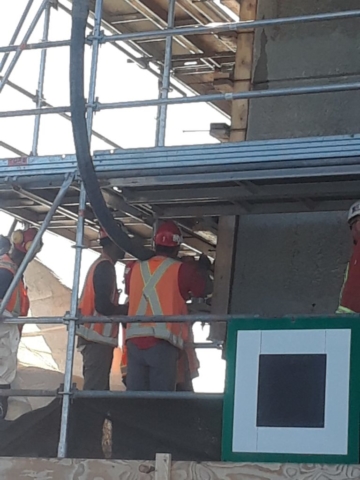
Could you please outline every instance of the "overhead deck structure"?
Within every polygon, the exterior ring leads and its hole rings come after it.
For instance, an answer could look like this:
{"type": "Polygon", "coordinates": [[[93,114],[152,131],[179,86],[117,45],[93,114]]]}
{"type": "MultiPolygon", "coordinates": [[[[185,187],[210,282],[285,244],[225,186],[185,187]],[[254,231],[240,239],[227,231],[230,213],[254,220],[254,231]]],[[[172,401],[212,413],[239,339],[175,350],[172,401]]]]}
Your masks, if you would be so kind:
{"type": "MultiPolygon", "coordinates": [[[[94,51],[87,108],[88,130],[91,138],[93,112],[103,109],[158,105],[156,149],[121,150],[117,144],[105,139],[113,150],[94,152],[93,160],[105,199],[115,218],[119,219],[130,234],[150,246],[153,223],[162,218],[177,218],[185,233],[182,254],[191,254],[203,252],[215,257],[219,217],[252,213],[280,213],[346,209],[351,201],[358,197],[360,182],[360,136],[319,137],[286,140],[239,142],[246,137],[248,99],[352,90],[360,89],[359,82],[251,91],[250,78],[252,67],[252,54],[243,60],[247,70],[241,80],[234,68],[235,56],[243,53],[240,47],[243,32],[247,32],[247,54],[253,50],[253,29],[274,25],[337,20],[360,17],[360,10],[269,20],[256,20],[256,4],[249,2],[238,22],[230,12],[237,13],[237,0],[222,0],[228,9],[224,11],[216,1],[200,2],[189,0],[152,1],[128,0],[97,0],[93,8],[94,18],[93,33],[87,38],[94,51]],[[95,87],[98,49],[103,42],[115,43],[121,49],[129,43],[137,55],[131,54],[132,61],[149,68],[161,79],[159,99],[143,101],[106,104],[96,101],[95,87]],[[196,147],[164,147],[167,104],[191,103],[209,102],[228,115],[239,106],[243,111],[244,122],[234,126],[234,143],[196,147]],[[172,81],[178,92],[184,87],[188,87],[200,95],[169,99],[172,81]],[[104,36],[101,30],[102,14],[109,34],[104,36]]],[[[28,254],[29,259],[46,228],[76,242],[77,251],[70,314],[65,318],[69,325],[69,337],[63,395],[59,457],[66,456],[67,427],[72,389],[72,365],[76,324],[84,320],[77,317],[81,249],[86,246],[96,249],[97,221],[81,190],[75,155],[43,156],[23,154],[16,147],[1,143],[19,157],[0,159],[0,208],[20,220],[40,226],[39,234],[28,254]]],[[[0,83],[0,92],[9,79],[12,69],[21,53],[28,48],[50,48],[69,45],[69,41],[49,42],[46,37],[39,44],[28,45],[31,30],[17,46],[15,35],[9,47],[0,48],[0,52],[16,52],[0,83]]],[[[0,113],[0,117],[54,114],[68,115],[70,106],[52,107],[42,103],[43,73],[40,73],[40,88],[35,109],[0,113]]],[[[49,23],[50,8],[64,5],[54,0],[43,0],[33,24],[45,13],[45,26],[49,23]]],[[[201,320],[222,321],[227,319],[223,314],[215,317],[201,317],[201,320]]],[[[37,151],[39,122],[34,133],[33,153],[37,151]]],[[[43,54],[40,72],[45,70],[46,58],[43,54]]]]}

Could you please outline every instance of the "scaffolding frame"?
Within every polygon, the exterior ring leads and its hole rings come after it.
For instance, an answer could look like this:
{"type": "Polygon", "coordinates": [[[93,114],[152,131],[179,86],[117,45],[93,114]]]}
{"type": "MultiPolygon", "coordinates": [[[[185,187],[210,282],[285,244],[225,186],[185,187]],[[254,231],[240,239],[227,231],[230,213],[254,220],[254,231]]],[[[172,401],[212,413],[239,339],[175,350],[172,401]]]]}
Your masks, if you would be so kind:
{"type": "MultiPolygon", "coordinates": [[[[174,16],[176,0],[169,0],[167,27],[160,31],[153,31],[106,35],[101,30],[102,20],[103,0],[96,0],[92,33],[87,38],[87,43],[92,46],[92,53],[89,90],[86,109],[88,138],[90,142],[93,135],[100,138],[113,147],[119,148],[118,145],[92,129],[94,113],[101,110],[117,108],[132,108],[146,106],[158,106],[156,145],[162,148],[165,144],[167,106],[186,103],[213,102],[221,100],[231,101],[245,99],[359,90],[360,86],[359,82],[234,93],[188,96],[177,98],[169,98],[171,78],[172,39],[177,36],[212,34],[223,32],[238,32],[270,26],[347,19],[360,17],[360,10],[245,22],[222,23],[214,26],[174,27],[174,16]],[[96,82],[99,48],[102,43],[127,42],[150,39],[166,39],[164,67],[161,75],[152,71],[157,77],[161,77],[158,99],[124,102],[100,103],[96,98],[96,82]]],[[[41,324],[65,324],[68,328],[64,385],[58,391],[20,390],[8,390],[1,394],[9,396],[61,396],[63,400],[62,404],[61,425],[58,452],[58,458],[66,458],[68,425],[71,398],[87,397],[98,398],[117,398],[122,396],[158,398],[173,398],[182,399],[194,395],[185,393],[131,392],[80,392],[73,389],[72,381],[76,328],[80,323],[111,322],[166,322],[193,321],[210,323],[215,322],[227,322],[234,319],[245,318],[238,315],[204,315],[173,317],[82,317],[78,311],[79,284],[84,235],[84,214],[86,199],[86,191],[80,182],[79,214],[77,226],[75,247],[76,251],[70,310],[64,317],[20,318],[5,319],[5,323],[16,324],[36,323],[41,324]]],[[[0,47],[0,53],[4,53],[0,66],[0,73],[4,68],[10,53],[16,52],[0,81],[0,94],[6,83],[24,95],[33,97],[30,93],[10,82],[9,78],[17,62],[23,51],[41,49],[41,53],[37,93],[34,99],[37,108],[25,110],[0,112],[0,118],[6,118],[31,115],[35,117],[32,147],[32,155],[36,156],[42,115],[47,114],[59,114],[69,120],[70,106],[52,107],[44,101],[43,95],[47,48],[69,47],[70,40],[48,41],[51,8],[57,6],[57,0],[43,0],[24,36],[19,44],[14,44],[31,8],[33,0],[29,0],[8,46],[0,47]],[[42,41],[38,43],[28,43],[30,36],[44,14],[44,24],[42,41]]],[[[0,306],[0,317],[4,312],[5,306],[27,266],[37,249],[54,213],[61,203],[68,189],[77,177],[76,168],[70,170],[65,176],[56,198],[41,225],[32,245],[17,272],[0,306]]],[[[200,348],[221,348],[221,343],[192,344],[200,348]]],[[[17,153],[17,149],[2,142],[2,146],[17,153]]]]}

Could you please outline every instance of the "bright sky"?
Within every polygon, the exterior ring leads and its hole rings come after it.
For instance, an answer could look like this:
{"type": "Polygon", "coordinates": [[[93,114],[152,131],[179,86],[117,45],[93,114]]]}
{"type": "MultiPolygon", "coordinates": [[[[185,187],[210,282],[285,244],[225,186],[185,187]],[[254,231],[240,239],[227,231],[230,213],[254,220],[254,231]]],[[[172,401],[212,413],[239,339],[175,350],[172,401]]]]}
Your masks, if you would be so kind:
{"type": "MultiPolygon", "coordinates": [[[[97,90],[96,94],[100,102],[107,102],[156,98],[158,94],[158,80],[148,72],[128,62],[128,58],[109,44],[104,44],[100,48],[97,90]]],[[[156,107],[147,108],[112,110],[100,112],[95,115],[93,128],[124,148],[154,147],[156,107]]],[[[223,122],[225,117],[209,105],[203,104],[169,106],[168,114],[166,145],[176,145],[216,143],[216,141],[207,133],[212,122],[223,122]]],[[[55,106],[69,105],[69,49],[65,47],[49,49],[47,55],[44,96],[46,101],[55,106]]],[[[44,247],[38,258],[54,272],[65,285],[71,289],[75,251],[69,241],[47,232],[44,237],[44,247]]],[[[47,155],[73,153],[74,149],[70,122],[57,115],[46,115],[42,117],[38,150],[38,155],[47,155]]],[[[0,140],[28,154],[32,148],[34,117],[20,117],[0,119],[0,140]]],[[[224,382],[224,364],[218,351],[202,350],[198,352],[202,364],[200,378],[195,381],[196,391],[222,391],[224,382]]],[[[40,50],[23,52],[10,77],[10,81],[34,94],[37,89],[40,55],[40,50]]],[[[10,2],[0,1],[0,46],[8,44],[28,0],[17,0],[10,2]]],[[[28,98],[6,85],[0,95],[0,111],[35,108],[35,104],[28,98]]],[[[52,9],[49,40],[70,39],[71,17],[61,10],[52,9]]],[[[96,252],[84,250],[81,275],[81,286],[89,267],[96,257],[96,252]]],[[[42,0],[34,0],[33,6],[16,43],[19,44],[42,0]]],[[[7,234],[13,219],[0,212],[0,233],[7,234]]],[[[29,42],[38,42],[42,39],[43,22],[42,18],[30,38],[29,42]]],[[[196,341],[205,341],[208,332],[199,326],[195,328],[196,341]]],[[[93,150],[112,148],[94,136],[92,143],[93,150]]],[[[0,146],[0,159],[18,156],[0,146]]],[[[118,270],[120,289],[122,284],[123,268],[120,264],[118,270]]],[[[12,54],[0,75],[4,74],[11,61],[12,54]]],[[[86,63],[89,68],[90,49],[87,49],[86,63]]],[[[71,6],[67,0],[61,0],[64,5],[71,6]]]]}

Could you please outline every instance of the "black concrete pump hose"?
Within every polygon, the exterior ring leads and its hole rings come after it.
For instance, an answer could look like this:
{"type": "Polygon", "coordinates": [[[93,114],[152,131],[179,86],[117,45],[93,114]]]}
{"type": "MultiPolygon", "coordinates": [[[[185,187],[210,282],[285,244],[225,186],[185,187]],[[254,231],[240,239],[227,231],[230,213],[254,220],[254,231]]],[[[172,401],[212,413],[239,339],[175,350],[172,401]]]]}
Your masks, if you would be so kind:
{"type": "Polygon", "coordinates": [[[138,244],[125,233],[115,221],[108,208],[102,194],[92,160],[90,150],[87,132],[87,127],[85,114],[86,108],[84,90],[84,56],[86,32],[86,25],[89,12],[89,0],[73,0],[72,17],[72,26],[70,50],[70,88],[71,118],[77,161],[79,170],[87,195],[88,199],[99,222],[112,240],[121,248],[126,252],[141,260],[147,260],[153,255],[151,251],[138,244]]]}

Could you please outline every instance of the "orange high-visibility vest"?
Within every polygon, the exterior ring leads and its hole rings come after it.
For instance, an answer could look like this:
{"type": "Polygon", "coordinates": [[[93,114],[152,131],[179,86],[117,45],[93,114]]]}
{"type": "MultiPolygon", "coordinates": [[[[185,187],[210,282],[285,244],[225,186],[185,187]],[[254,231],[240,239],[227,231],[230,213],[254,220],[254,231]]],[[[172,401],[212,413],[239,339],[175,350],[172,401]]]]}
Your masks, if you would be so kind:
{"type": "MultiPolygon", "coordinates": [[[[178,281],[179,270],[181,262],[168,258],[160,256],[156,256],[149,260],[144,262],[136,262],[132,270],[130,281],[129,302],[129,316],[140,315],[187,315],[187,310],[186,303],[180,292],[178,281]]],[[[168,341],[175,346],[182,349],[188,337],[188,324],[181,322],[177,323],[132,323],[127,325],[126,339],[137,337],[154,337],[168,341]]]]}
{"type": "MultiPolygon", "coordinates": [[[[119,326],[115,323],[86,323],[77,327],[77,335],[78,335],[89,341],[111,345],[115,347],[118,345],[118,338],[119,326]]],[[[96,312],[95,303],[95,294],[93,282],[94,274],[97,265],[104,261],[108,261],[113,265],[114,265],[111,259],[104,254],[102,254],[92,265],[87,275],[79,304],[79,309],[84,316],[101,316],[96,312]]],[[[112,302],[117,306],[119,296],[118,294],[115,273],[114,271],[114,282],[112,294],[112,302]]]]}
{"type": "MultiPolygon", "coordinates": [[[[13,292],[11,297],[6,306],[6,310],[14,316],[14,317],[27,316],[30,306],[30,304],[25,285],[22,279],[20,279],[18,284],[13,292]]],[[[14,276],[18,268],[17,266],[7,254],[0,256],[0,269],[4,269],[10,271],[14,276]]],[[[20,334],[24,325],[19,325],[20,334]]]]}

